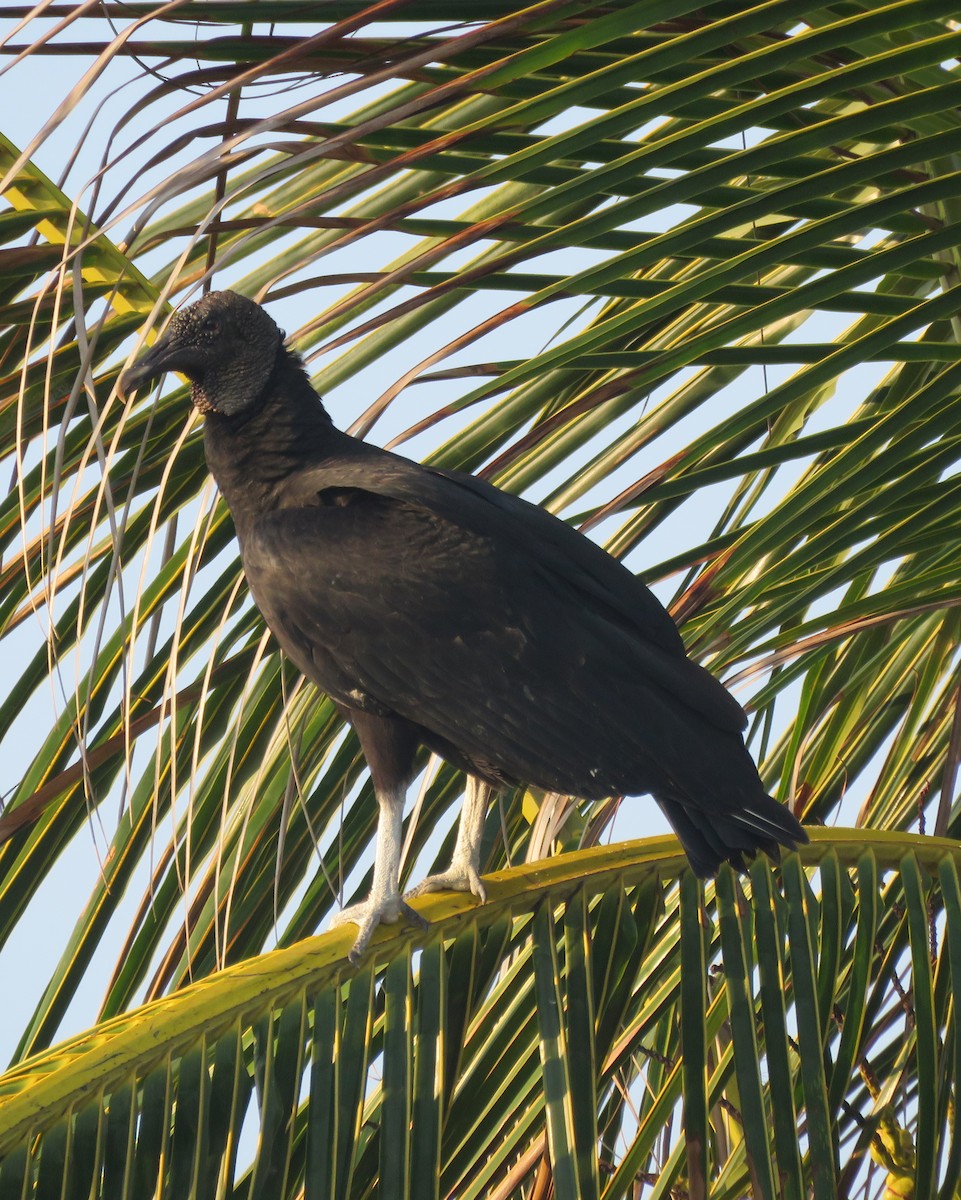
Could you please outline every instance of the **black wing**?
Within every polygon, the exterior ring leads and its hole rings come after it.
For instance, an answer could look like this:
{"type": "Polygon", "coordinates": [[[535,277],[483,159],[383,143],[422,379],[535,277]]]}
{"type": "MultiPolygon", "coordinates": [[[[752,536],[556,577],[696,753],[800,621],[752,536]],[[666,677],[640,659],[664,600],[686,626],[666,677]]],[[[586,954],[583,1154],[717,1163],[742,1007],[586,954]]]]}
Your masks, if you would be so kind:
{"type": "Polygon", "coordinates": [[[652,593],[627,569],[603,549],[542,508],[467,474],[427,467],[349,438],[350,455],[339,455],[328,464],[309,467],[292,476],[285,484],[286,503],[293,507],[315,504],[319,495],[356,489],[428,510],[444,523],[450,523],[467,533],[509,543],[613,613],[650,642],[683,655],[683,643],[671,617],[652,593]]]}
{"type": "Polygon", "coordinates": [[[685,656],[674,623],[648,590],[604,552],[542,510],[467,477],[430,471],[389,455],[304,470],[287,487],[288,507],[256,518],[246,533],[243,555],[251,589],[266,620],[298,667],[347,707],[400,716],[424,729],[427,745],[457,747],[465,758],[494,774],[592,798],[619,792],[667,794],[703,791],[705,807],[717,802],[718,772],[748,777],[753,791],[761,786],[739,736],[744,713],[720,684],[685,656]]]}

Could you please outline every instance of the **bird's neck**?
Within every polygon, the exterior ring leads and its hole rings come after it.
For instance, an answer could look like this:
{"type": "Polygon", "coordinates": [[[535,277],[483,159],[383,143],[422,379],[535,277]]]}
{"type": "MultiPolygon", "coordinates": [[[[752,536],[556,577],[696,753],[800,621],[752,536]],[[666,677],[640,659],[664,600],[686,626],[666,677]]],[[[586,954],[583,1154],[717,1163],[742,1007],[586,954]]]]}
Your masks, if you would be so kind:
{"type": "Polygon", "coordinates": [[[205,414],[204,443],[207,464],[228,504],[242,536],[246,515],[271,509],[279,504],[282,483],[307,462],[322,460],[335,450],[334,444],[346,436],[334,428],[319,398],[310,384],[298,358],[282,348],[275,367],[257,404],[242,414],[228,417],[213,411],[205,414]]]}

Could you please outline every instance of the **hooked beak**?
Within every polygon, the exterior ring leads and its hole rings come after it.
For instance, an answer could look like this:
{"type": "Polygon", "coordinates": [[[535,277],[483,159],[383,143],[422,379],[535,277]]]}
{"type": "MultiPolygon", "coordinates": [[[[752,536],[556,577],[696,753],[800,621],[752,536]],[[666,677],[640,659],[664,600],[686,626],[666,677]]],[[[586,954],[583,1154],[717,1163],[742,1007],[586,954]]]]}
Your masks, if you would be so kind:
{"type": "Polygon", "coordinates": [[[196,349],[179,344],[175,335],[168,331],[157,340],[152,347],[143,354],[122,373],[120,380],[120,391],[125,396],[140,386],[143,382],[155,379],[170,369],[186,373],[192,380],[201,366],[200,355],[196,349]]]}

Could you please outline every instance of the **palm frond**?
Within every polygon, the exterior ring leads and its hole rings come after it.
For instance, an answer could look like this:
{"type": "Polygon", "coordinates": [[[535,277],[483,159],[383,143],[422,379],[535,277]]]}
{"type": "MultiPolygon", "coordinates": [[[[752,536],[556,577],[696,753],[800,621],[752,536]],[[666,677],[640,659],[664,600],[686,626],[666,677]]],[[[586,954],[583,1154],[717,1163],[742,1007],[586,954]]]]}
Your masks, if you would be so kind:
{"type": "MultiPolygon", "coordinates": [[[[183,388],[127,405],[115,393],[123,360],[178,304],[212,282],[257,296],[288,326],[339,423],[432,461],[478,471],[586,528],[659,588],[698,658],[739,680],[769,787],[813,823],[849,819],[908,844],[906,829],[957,833],[959,537],[957,519],[961,126],[956,8],[947,2],[702,4],[486,3],[475,21],[441,0],[325,5],[323,27],[297,3],[207,4],[126,3],[50,10],[56,29],[23,6],[1,62],[21,79],[43,58],[70,51],[90,69],[21,139],[1,139],[0,449],[12,479],[0,521],[0,633],[10,666],[0,720],[10,788],[0,818],[0,954],[54,879],[65,848],[95,841],[46,986],[15,1053],[27,1061],[55,1041],[100,946],[121,945],[99,1014],[112,1020],[279,943],[288,953],[364,885],[375,812],[356,741],[279,660],[244,592],[227,514],[211,490],[183,388]],[[78,151],[61,162],[52,147],[70,129],[78,151]]],[[[255,1192],[310,1176],[344,1195],[375,1186],[381,1149],[364,1113],[366,1064],[384,1053],[386,1128],[420,1115],[408,1158],[381,1163],[397,1181],[443,1154],[443,1178],[458,1195],[509,1194],[541,1170],[559,1193],[621,1195],[657,1162],[656,1195],[709,1178],[715,1195],[766,1194],[802,1160],[818,1196],[887,1148],[893,1171],[922,1070],[942,1072],[912,1140],[914,1180],[949,1190],[961,1153],[930,1148],[954,1092],[950,953],[925,983],[917,921],[892,928],[928,886],[879,841],[872,867],[842,854],[833,875],[751,875],[751,912],[733,880],[719,883],[716,930],[698,945],[695,894],[621,881],[611,911],[591,893],[515,925],[474,915],[417,959],[399,942],[386,990],[392,1014],[423,1012],[424,1057],[369,1013],[370,981],[301,985],[292,1013],[279,998],[178,1059],[168,1047],[108,1110],[103,1099],[14,1153],[0,1179],[52,1180],[58,1154],[82,1173],[144,1135],[146,1172],[166,1170],[178,1188],[200,1161],[168,1122],[184,1069],[184,1114],[216,1096],[238,1114],[279,1063],[274,1095],[297,1096],[315,1021],[366,1049],[344,1078],[322,1064],[333,1159],[307,1172],[317,1147],[278,1140],[290,1162],[252,1167],[255,1192]],[[468,1046],[469,1005],[508,1005],[492,983],[506,947],[523,944],[525,1015],[513,1009],[497,1047],[526,1046],[501,1107],[447,1109],[462,1058],[497,1076],[497,1057],[468,1046]],[[661,948],[683,979],[611,1066],[637,962],[661,948]],[[894,1044],[884,988],[907,971],[917,976],[928,1041],[894,1044]],[[809,965],[790,959],[791,995],[765,975],[760,945],[779,962],[807,927],[809,965]],[[830,962],[868,1006],[835,1029],[830,962]],[[806,1142],[791,1147],[792,1112],[770,1103],[772,1086],[806,1115],[806,1142]],[[719,951],[738,992],[697,982],[719,951]],[[680,1096],[700,1140],[679,1149],[675,1112],[680,1096]],[[598,967],[598,939],[623,958],[617,980],[598,967]],[[617,939],[639,904],[645,913],[631,953],[617,939]],[[853,1084],[868,1041],[879,1084],[853,1084]],[[520,1116],[500,1150],[490,1150],[513,1102],[520,1116]],[[594,1068],[595,1108],[570,1084],[594,1068]],[[748,1026],[764,1016],[752,1067],[748,1026]],[[842,1065],[810,1056],[818,1037],[842,1065]],[[533,1100],[541,1072],[555,1091],[533,1100]]],[[[406,867],[421,874],[442,856],[461,779],[430,766],[406,867]]],[[[532,853],[533,796],[507,793],[489,822],[486,868],[496,872],[532,853]]],[[[606,837],[617,806],[572,804],[554,846],[567,851],[606,837]]],[[[218,1124],[210,1168],[234,1179],[231,1134],[218,1124]]]]}

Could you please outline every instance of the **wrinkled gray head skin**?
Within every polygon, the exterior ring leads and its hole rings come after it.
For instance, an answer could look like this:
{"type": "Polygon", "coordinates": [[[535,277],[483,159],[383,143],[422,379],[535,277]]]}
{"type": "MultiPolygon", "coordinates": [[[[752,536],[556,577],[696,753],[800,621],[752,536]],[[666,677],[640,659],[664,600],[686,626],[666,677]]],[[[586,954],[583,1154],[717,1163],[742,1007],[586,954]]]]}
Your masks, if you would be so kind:
{"type": "Polygon", "coordinates": [[[284,335],[267,313],[255,302],[233,291],[215,291],[174,314],[161,338],[123,374],[120,387],[125,392],[170,370],[185,374],[191,383],[193,404],[202,412],[214,412],[228,416],[240,414],[254,405],[262,395],[275,363],[284,335]]]}

